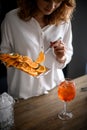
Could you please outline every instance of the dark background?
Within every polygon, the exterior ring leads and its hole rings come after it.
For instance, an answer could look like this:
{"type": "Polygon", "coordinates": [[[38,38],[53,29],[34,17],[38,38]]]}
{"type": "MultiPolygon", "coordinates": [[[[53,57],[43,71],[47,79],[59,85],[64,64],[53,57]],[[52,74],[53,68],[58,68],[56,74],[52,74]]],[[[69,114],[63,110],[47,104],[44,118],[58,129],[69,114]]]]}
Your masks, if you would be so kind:
{"type": "Polygon", "coordinates": [[[72,23],[73,31],[73,41],[74,53],[71,63],[69,65],[68,72],[68,76],[74,78],[75,78],[82,75],[87,74],[87,66],[86,68],[87,64],[87,12],[86,14],[87,10],[87,5],[84,1],[83,3],[83,0],[77,0],[77,6],[74,16],[72,23]]]}
{"type": "MultiPolygon", "coordinates": [[[[65,75],[65,77],[75,78],[79,76],[81,76],[87,73],[86,71],[87,57],[87,16],[86,14],[87,10],[87,6],[85,2],[82,1],[84,0],[76,0],[77,5],[76,10],[74,13],[74,16],[72,20],[73,39],[74,54],[72,60],[67,67],[63,70],[65,75]]],[[[16,0],[0,0],[0,25],[2,21],[3,20],[6,13],[11,10],[17,7],[16,0]]],[[[7,75],[5,66],[0,62],[0,93],[5,92],[3,91],[7,91],[7,75]]]]}
{"type": "MultiPolygon", "coordinates": [[[[2,21],[3,20],[6,13],[11,10],[17,7],[16,0],[0,0],[0,26],[2,21]]],[[[0,63],[0,93],[3,93],[1,92],[7,91],[7,75],[5,66],[1,63],[1,60],[0,63]]],[[[1,34],[0,36],[0,43],[1,41],[1,34]]]]}

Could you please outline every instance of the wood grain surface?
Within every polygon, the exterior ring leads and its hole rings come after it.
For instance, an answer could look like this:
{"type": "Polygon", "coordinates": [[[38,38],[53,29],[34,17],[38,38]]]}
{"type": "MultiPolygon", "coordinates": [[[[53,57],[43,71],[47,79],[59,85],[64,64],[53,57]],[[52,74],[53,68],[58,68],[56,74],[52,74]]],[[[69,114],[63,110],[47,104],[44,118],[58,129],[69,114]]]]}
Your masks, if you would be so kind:
{"type": "Polygon", "coordinates": [[[86,75],[79,77],[75,79],[74,80],[76,84],[76,96],[74,100],[68,103],[67,104],[67,109],[73,112],[73,118],[67,121],[63,121],[58,118],[57,116],[59,112],[63,109],[63,102],[60,101],[57,95],[57,87],[50,91],[49,94],[36,97],[28,99],[29,100],[19,100],[16,104],[15,102],[14,111],[15,126],[10,130],[86,130],[87,128],[87,91],[83,92],[81,90],[82,87],[87,87],[87,75],[86,75]]]}

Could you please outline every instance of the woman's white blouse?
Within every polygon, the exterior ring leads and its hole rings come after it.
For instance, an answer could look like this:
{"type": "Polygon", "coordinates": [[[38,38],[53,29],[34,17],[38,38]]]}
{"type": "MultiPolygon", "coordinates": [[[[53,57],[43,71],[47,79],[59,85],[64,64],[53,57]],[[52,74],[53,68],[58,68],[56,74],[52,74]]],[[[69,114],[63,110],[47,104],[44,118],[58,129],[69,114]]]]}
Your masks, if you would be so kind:
{"type": "Polygon", "coordinates": [[[14,97],[22,98],[26,99],[31,97],[40,95],[48,93],[48,91],[52,89],[58,85],[59,83],[64,77],[62,70],[70,61],[72,57],[73,52],[72,41],[72,34],[71,23],[70,21],[61,23],[61,24],[57,26],[53,25],[46,26],[43,28],[41,28],[38,22],[33,18],[31,18],[31,20],[27,22],[21,20],[17,15],[17,9],[15,9],[6,14],[5,18],[2,23],[1,29],[2,39],[1,48],[2,52],[7,53],[11,52],[18,53],[22,55],[26,55],[30,57],[34,60],[38,57],[38,55],[41,50],[44,51],[47,49],[50,44],[51,41],[55,41],[60,37],[62,37],[63,42],[65,43],[66,49],[66,60],[64,64],[60,64],[56,59],[54,53],[53,55],[53,50],[50,50],[46,55],[46,59],[44,63],[47,67],[51,68],[51,72],[50,72],[46,75],[43,77],[38,78],[38,79],[32,76],[31,76],[24,72],[15,68],[11,67],[7,68],[7,74],[8,90],[9,94],[13,96],[14,97]]]}

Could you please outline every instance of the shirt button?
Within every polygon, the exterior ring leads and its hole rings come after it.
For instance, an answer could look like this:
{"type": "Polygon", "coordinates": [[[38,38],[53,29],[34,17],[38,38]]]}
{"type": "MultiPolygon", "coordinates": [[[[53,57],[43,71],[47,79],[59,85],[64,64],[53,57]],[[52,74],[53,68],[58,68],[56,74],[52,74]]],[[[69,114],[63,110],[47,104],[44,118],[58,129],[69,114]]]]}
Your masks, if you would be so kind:
{"type": "Polygon", "coordinates": [[[42,32],[41,31],[41,36],[44,37],[44,33],[42,32]]]}

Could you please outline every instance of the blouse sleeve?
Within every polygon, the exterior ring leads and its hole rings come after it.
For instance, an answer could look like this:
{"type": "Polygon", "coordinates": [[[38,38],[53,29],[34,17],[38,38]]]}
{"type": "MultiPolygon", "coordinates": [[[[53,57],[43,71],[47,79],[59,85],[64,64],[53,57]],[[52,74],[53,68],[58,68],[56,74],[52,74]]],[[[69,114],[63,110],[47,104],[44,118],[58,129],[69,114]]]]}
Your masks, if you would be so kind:
{"type": "Polygon", "coordinates": [[[9,21],[7,16],[6,16],[3,21],[1,25],[1,49],[2,53],[10,53],[11,51],[11,44],[10,44],[12,40],[11,30],[9,25],[11,24],[7,21],[9,21]]]}
{"type": "Polygon", "coordinates": [[[62,69],[71,61],[73,53],[72,39],[72,32],[71,21],[68,21],[67,25],[65,30],[63,39],[62,39],[65,45],[66,51],[65,49],[65,53],[66,61],[63,63],[59,63],[58,61],[57,66],[59,69],[62,69]]]}

